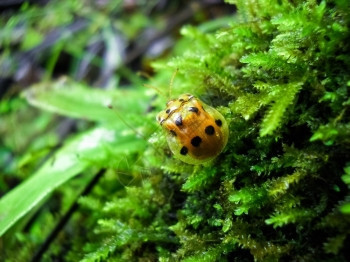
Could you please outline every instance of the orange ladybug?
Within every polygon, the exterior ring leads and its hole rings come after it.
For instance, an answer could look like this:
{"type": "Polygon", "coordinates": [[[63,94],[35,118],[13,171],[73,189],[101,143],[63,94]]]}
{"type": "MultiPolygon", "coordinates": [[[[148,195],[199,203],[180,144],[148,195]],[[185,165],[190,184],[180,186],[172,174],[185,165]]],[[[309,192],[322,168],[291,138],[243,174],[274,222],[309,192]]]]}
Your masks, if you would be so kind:
{"type": "Polygon", "coordinates": [[[166,105],[166,109],[160,112],[157,116],[157,121],[165,131],[169,146],[175,157],[186,163],[193,164],[199,164],[213,159],[219,155],[227,144],[229,134],[227,122],[219,112],[210,106],[207,105],[191,94],[183,94],[177,99],[170,100],[166,105]]]}

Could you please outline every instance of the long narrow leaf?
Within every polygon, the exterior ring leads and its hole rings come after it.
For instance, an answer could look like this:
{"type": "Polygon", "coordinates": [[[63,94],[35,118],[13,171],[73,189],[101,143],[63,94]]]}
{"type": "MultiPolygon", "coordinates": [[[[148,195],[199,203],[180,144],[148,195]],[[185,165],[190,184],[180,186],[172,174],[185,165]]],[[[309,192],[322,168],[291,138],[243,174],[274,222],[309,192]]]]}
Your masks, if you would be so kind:
{"type": "Polygon", "coordinates": [[[139,151],[145,146],[146,141],[139,139],[132,133],[128,135],[123,135],[119,131],[98,127],[78,136],[72,140],[52,157],[34,174],[28,179],[0,199],[0,236],[4,234],[8,229],[37,205],[49,194],[56,188],[84,170],[88,166],[97,161],[100,163],[107,160],[112,156],[119,157],[124,154],[139,151]]]}
{"type": "Polygon", "coordinates": [[[33,105],[44,110],[72,117],[113,124],[117,120],[116,112],[122,112],[123,115],[128,114],[143,114],[146,110],[150,99],[146,95],[145,89],[141,90],[123,90],[119,89],[111,90],[96,89],[89,88],[83,84],[74,81],[66,78],[63,78],[57,81],[41,83],[34,85],[23,93],[28,102],[33,105]],[[108,107],[113,106],[113,111],[108,107]]]}

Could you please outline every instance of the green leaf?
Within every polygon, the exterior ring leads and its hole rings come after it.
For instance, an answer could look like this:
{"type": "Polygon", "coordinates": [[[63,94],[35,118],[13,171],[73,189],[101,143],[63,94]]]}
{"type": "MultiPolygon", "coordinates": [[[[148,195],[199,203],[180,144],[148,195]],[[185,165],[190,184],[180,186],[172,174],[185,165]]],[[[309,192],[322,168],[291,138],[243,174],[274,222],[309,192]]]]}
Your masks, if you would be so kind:
{"type": "Polygon", "coordinates": [[[316,214],[317,213],[306,209],[298,209],[294,208],[296,209],[292,209],[285,212],[277,212],[268,219],[264,220],[266,224],[270,225],[272,224],[274,228],[281,227],[288,224],[295,223],[300,223],[308,221],[312,219],[316,214]]]}
{"type": "Polygon", "coordinates": [[[232,219],[228,218],[226,219],[225,219],[222,229],[223,232],[225,233],[231,229],[232,225],[232,219]]]}
{"type": "Polygon", "coordinates": [[[261,107],[271,102],[272,97],[268,96],[264,90],[257,94],[246,94],[238,97],[238,98],[235,102],[231,104],[231,110],[235,112],[241,114],[245,120],[249,120],[253,114],[257,112],[261,107]]]}
{"type": "Polygon", "coordinates": [[[334,237],[328,238],[326,243],[324,243],[324,249],[326,253],[334,254],[338,254],[339,251],[343,246],[345,238],[346,240],[347,234],[341,234],[334,237]]]}
{"type": "Polygon", "coordinates": [[[224,248],[221,246],[216,246],[218,247],[213,247],[206,250],[201,251],[194,255],[186,258],[186,259],[182,260],[185,262],[206,262],[217,261],[220,257],[223,252],[224,248]]]}
{"type": "Polygon", "coordinates": [[[32,28],[28,28],[26,31],[25,35],[24,33],[24,38],[21,44],[23,50],[29,50],[42,42],[43,37],[38,30],[33,30],[32,28]]]}
{"type": "Polygon", "coordinates": [[[345,204],[340,207],[340,211],[345,214],[350,214],[350,203],[347,203],[345,204]]]}
{"type": "Polygon", "coordinates": [[[273,197],[277,197],[278,195],[286,193],[287,191],[290,187],[292,185],[299,182],[301,178],[302,178],[306,175],[305,174],[299,171],[295,171],[293,174],[289,175],[283,176],[274,180],[270,187],[268,191],[268,194],[273,197]]]}
{"type": "Polygon", "coordinates": [[[97,127],[73,139],[53,156],[34,174],[28,179],[1,198],[0,203],[0,236],[4,234],[8,229],[37,205],[56,188],[81,172],[90,165],[107,161],[111,156],[118,157],[125,157],[125,154],[142,150],[146,143],[146,141],[137,138],[134,134],[122,135],[120,131],[118,134],[115,130],[97,127]]]}
{"type": "Polygon", "coordinates": [[[345,173],[341,178],[342,179],[344,183],[349,185],[350,183],[350,166],[346,166],[344,169],[345,173]]]}
{"type": "Polygon", "coordinates": [[[293,102],[295,96],[302,86],[302,82],[298,82],[294,83],[289,83],[285,85],[280,85],[276,86],[276,92],[279,94],[275,97],[277,98],[267,114],[264,118],[260,132],[260,135],[263,136],[270,134],[272,134],[274,130],[278,127],[281,120],[287,107],[293,102]]]}
{"type": "Polygon", "coordinates": [[[215,176],[216,174],[216,169],[215,168],[211,169],[206,169],[200,170],[198,173],[195,169],[193,173],[182,186],[182,190],[189,192],[194,192],[194,191],[203,189],[206,185],[210,184],[210,183],[215,176]]]}
{"type": "Polygon", "coordinates": [[[345,174],[347,175],[343,175],[341,178],[345,184],[350,184],[350,174],[345,174]]]}
{"type": "Polygon", "coordinates": [[[66,78],[62,78],[55,82],[47,82],[34,85],[22,93],[28,102],[33,105],[44,110],[56,113],[75,118],[79,118],[111,124],[115,124],[116,121],[120,123],[121,113],[125,122],[130,114],[143,114],[149,105],[150,98],[146,94],[146,89],[134,90],[111,90],[93,89],[82,84],[66,78]]]}
{"type": "Polygon", "coordinates": [[[336,142],[340,142],[347,141],[348,138],[350,134],[349,127],[350,129],[350,124],[335,123],[337,122],[335,120],[334,122],[319,126],[318,130],[314,133],[310,139],[310,142],[313,142],[317,140],[322,140],[325,145],[330,146],[334,144],[336,142]]]}
{"type": "Polygon", "coordinates": [[[257,208],[264,204],[264,200],[266,199],[267,193],[266,188],[266,184],[264,184],[259,187],[249,188],[243,188],[238,191],[234,191],[228,198],[230,202],[234,202],[237,205],[234,211],[235,215],[239,216],[243,214],[248,214],[249,210],[254,209],[252,208],[257,208]]]}

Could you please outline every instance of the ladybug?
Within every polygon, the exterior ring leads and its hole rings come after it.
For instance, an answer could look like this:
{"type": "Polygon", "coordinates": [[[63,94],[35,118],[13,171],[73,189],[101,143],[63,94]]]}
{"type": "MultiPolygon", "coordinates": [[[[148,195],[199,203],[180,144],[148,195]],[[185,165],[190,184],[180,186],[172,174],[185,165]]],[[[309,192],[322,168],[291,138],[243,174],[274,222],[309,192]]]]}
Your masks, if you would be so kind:
{"type": "Polygon", "coordinates": [[[207,105],[196,97],[190,94],[183,94],[177,99],[170,100],[166,105],[166,109],[160,112],[157,116],[157,120],[161,127],[165,130],[168,144],[175,157],[186,163],[193,164],[199,164],[213,159],[218,156],[227,144],[229,132],[227,123],[223,116],[216,110],[212,107],[207,105]]]}

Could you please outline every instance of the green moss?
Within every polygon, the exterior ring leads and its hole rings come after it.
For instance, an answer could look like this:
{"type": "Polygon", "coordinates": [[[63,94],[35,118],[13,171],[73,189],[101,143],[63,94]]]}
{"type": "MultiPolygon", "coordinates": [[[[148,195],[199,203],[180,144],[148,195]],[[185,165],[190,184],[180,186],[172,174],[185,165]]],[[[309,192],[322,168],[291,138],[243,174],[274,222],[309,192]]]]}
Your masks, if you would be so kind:
{"type": "MultiPolygon", "coordinates": [[[[193,92],[212,104],[227,106],[219,108],[230,123],[230,139],[226,151],[212,163],[193,168],[180,165],[176,170],[173,161],[150,149],[157,156],[151,165],[145,161],[147,169],[153,170],[151,175],[146,177],[144,181],[154,181],[156,173],[160,174],[157,183],[146,183],[127,192],[126,197],[114,201],[113,206],[119,206],[115,216],[119,216],[127,210],[124,203],[133,208],[124,218],[113,218],[107,223],[100,221],[114,240],[115,249],[109,255],[118,257],[128,255],[152,259],[153,255],[164,261],[180,260],[189,261],[250,261],[253,257],[257,261],[297,260],[347,261],[346,248],[349,242],[349,218],[346,207],[349,196],[349,189],[341,180],[343,169],[349,160],[349,119],[348,115],[349,87],[349,41],[350,6],[347,1],[296,1],[232,1],[237,5],[238,13],[233,17],[229,27],[213,32],[207,32],[195,27],[186,27],[182,29],[183,38],[175,49],[175,57],[169,61],[158,62],[154,65],[160,73],[158,79],[163,79],[164,71],[169,71],[167,79],[176,68],[180,69],[172,92],[193,92]],[[123,243],[117,241],[122,235],[128,231],[123,243]],[[129,201],[134,201],[142,203],[135,206],[129,201]],[[190,42],[192,49],[185,49],[190,42]],[[154,201],[155,197],[163,201],[154,201]]],[[[157,77],[152,84],[159,84],[157,77]]]]}
{"type": "Polygon", "coordinates": [[[343,169],[349,160],[348,105],[349,58],[346,54],[349,50],[349,4],[345,1],[329,1],[318,3],[313,1],[296,3],[263,1],[251,2],[237,2],[238,12],[230,27],[213,33],[203,32],[193,27],[187,27],[182,31],[185,37],[184,42],[193,42],[192,51],[184,51],[165,65],[157,64],[162,70],[178,68],[186,77],[184,87],[222,104],[228,103],[222,97],[230,97],[229,107],[232,113],[226,111],[226,117],[230,120],[231,136],[227,149],[212,166],[196,168],[190,176],[185,178],[182,189],[186,194],[183,206],[177,213],[179,221],[172,228],[180,240],[179,249],[174,253],[177,258],[212,260],[248,257],[245,249],[258,261],[279,259],[347,261],[345,249],[349,232],[345,225],[349,225],[349,217],[340,213],[339,209],[348,198],[349,191],[341,180],[343,169]],[[190,88],[189,81],[195,89],[190,88]]]}

